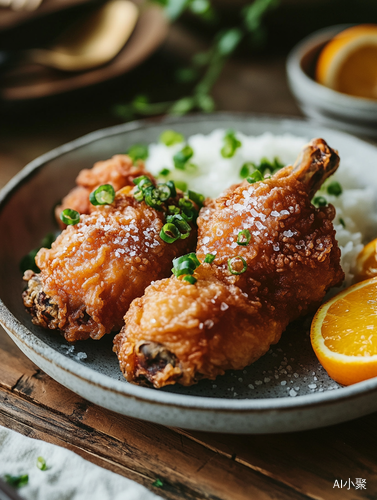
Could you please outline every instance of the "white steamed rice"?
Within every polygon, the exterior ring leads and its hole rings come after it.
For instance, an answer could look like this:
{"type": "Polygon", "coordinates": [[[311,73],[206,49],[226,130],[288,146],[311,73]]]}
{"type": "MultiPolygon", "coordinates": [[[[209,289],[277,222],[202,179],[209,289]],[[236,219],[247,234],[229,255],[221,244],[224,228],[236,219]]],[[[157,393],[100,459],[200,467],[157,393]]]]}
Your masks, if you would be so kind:
{"type": "MultiPolygon", "coordinates": [[[[174,168],[173,156],[183,148],[183,143],[168,147],[161,143],[149,145],[149,157],[146,161],[147,170],[156,176],[166,167],[171,171],[168,177],[157,177],[161,180],[168,179],[186,182],[189,189],[199,192],[208,197],[216,197],[225,189],[232,185],[241,181],[239,174],[241,166],[246,162],[259,163],[264,156],[270,160],[277,156],[283,164],[292,164],[297,157],[302,147],[308,142],[310,138],[298,137],[288,134],[276,136],[268,133],[255,137],[237,133],[237,138],[243,143],[232,158],[224,159],[220,153],[223,143],[225,130],[216,130],[208,135],[197,134],[188,138],[187,143],[193,148],[194,154],[190,161],[199,168],[194,169],[180,170],[174,168]]],[[[341,251],[341,264],[346,276],[343,287],[348,286],[352,283],[357,254],[362,250],[364,244],[377,236],[377,217],[374,210],[376,199],[375,190],[371,187],[361,187],[355,172],[355,164],[346,158],[341,158],[341,166],[332,178],[340,183],[344,192],[338,197],[330,195],[326,192],[322,193],[328,202],[333,204],[336,209],[336,217],[334,221],[337,237],[341,251]],[[340,219],[345,222],[345,227],[340,223],[340,219]]]]}

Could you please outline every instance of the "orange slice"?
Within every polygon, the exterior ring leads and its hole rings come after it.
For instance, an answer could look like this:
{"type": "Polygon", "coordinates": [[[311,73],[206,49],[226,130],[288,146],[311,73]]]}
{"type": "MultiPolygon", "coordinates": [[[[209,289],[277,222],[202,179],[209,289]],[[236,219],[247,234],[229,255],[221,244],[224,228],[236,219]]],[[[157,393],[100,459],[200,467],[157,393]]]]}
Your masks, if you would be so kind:
{"type": "Polygon", "coordinates": [[[311,328],[311,340],[313,348],[320,362],[331,378],[343,385],[350,385],[377,376],[377,277],[354,285],[335,296],[319,308],[313,320],[311,328]]]}
{"type": "Polygon", "coordinates": [[[317,63],[316,74],[316,78],[318,82],[337,91],[355,96],[373,99],[377,99],[377,25],[368,24],[348,28],[336,36],[325,46],[320,55],[317,63]]]}
{"type": "Polygon", "coordinates": [[[357,257],[356,263],[356,267],[355,280],[357,282],[371,278],[377,276],[377,238],[366,245],[357,257]]]}

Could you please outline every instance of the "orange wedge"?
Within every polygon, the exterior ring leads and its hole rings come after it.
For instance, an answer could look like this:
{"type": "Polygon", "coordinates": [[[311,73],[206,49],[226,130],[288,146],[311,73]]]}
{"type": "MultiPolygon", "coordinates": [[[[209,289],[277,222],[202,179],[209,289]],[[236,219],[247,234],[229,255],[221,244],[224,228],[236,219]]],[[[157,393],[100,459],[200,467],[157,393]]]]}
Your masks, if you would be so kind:
{"type": "Polygon", "coordinates": [[[335,296],[319,308],[313,320],[311,328],[311,340],[313,348],[320,362],[331,378],[343,385],[350,385],[377,376],[377,277],[354,285],[335,296]]]}
{"type": "Polygon", "coordinates": [[[319,83],[337,91],[359,97],[373,99],[377,99],[377,25],[368,24],[348,28],[336,36],[325,46],[320,55],[317,63],[316,74],[316,78],[319,83]]]}
{"type": "Polygon", "coordinates": [[[356,261],[356,268],[355,279],[357,282],[371,278],[377,276],[377,238],[366,245],[363,249],[359,254],[356,261]]]}

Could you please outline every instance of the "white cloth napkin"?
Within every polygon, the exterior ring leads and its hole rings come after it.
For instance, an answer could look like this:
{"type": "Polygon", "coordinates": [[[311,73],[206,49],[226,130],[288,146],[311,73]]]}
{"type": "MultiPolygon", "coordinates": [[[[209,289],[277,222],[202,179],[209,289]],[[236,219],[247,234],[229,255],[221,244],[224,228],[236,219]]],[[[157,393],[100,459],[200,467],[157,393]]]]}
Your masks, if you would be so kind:
{"type": "Polygon", "coordinates": [[[27,500],[155,500],[162,499],[151,492],[144,487],[126,478],[95,465],[66,449],[38,440],[26,437],[16,432],[0,426],[0,477],[4,478],[6,473],[15,476],[23,474],[29,474],[29,483],[18,490],[19,495],[27,500]],[[38,457],[42,457],[46,460],[47,470],[43,471],[38,468],[36,464],[38,457]]]}

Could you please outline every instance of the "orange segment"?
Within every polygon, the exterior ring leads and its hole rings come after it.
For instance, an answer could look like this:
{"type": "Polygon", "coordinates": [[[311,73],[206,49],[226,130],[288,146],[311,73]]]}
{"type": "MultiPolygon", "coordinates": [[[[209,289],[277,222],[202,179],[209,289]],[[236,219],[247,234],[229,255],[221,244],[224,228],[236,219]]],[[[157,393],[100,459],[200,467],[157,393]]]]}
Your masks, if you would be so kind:
{"type": "Polygon", "coordinates": [[[377,277],[357,284],[345,290],[320,307],[313,320],[311,328],[311,340],[313,348],[320,362],[332,378],[343,385],[350,385],[377,376],[377,277]]]}
{"type": "Polygon", "coordinates": [[[316,74],[316,78],[319,83],[340,92],[364,98],[377,99],[377,25],[369,24],[371,25],[361,25],[346,29],[335,37],[325,46],[320,55],[317,63],[316,74]]]}
{"type": "Polygon", "coordinates": [[[355,281],[359,282],[377,276],[377,238],[366,245],[357,257],[356,266],[355,281]]]}

